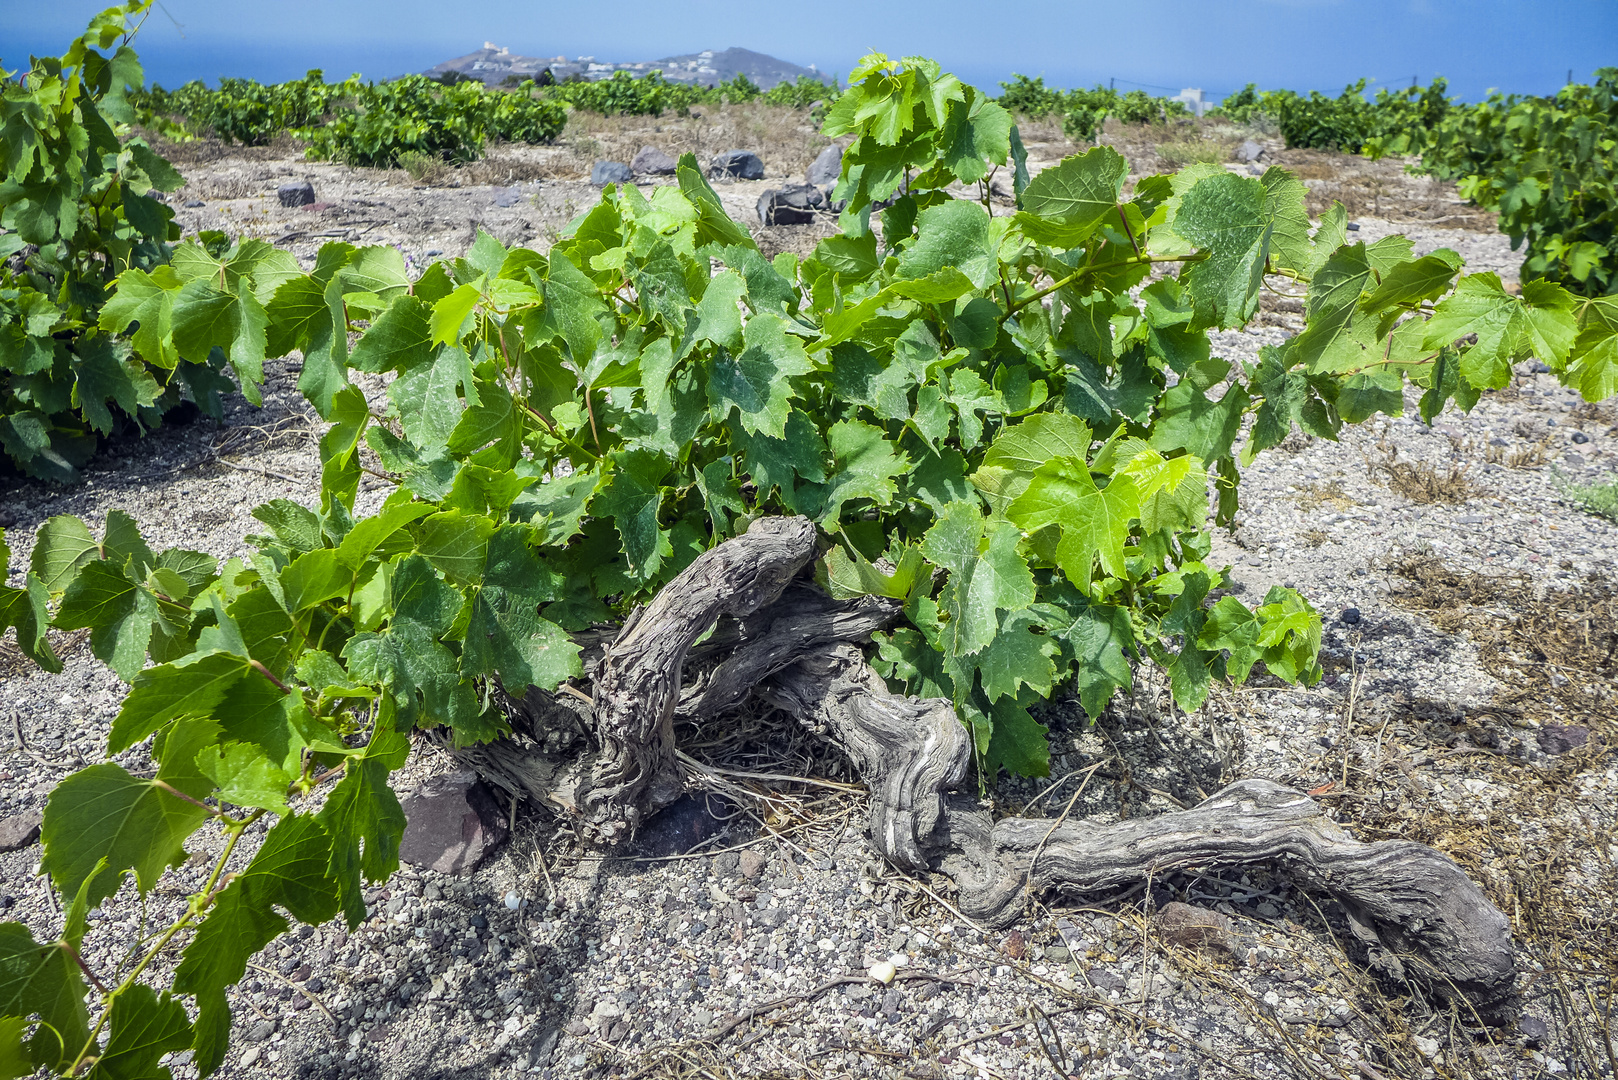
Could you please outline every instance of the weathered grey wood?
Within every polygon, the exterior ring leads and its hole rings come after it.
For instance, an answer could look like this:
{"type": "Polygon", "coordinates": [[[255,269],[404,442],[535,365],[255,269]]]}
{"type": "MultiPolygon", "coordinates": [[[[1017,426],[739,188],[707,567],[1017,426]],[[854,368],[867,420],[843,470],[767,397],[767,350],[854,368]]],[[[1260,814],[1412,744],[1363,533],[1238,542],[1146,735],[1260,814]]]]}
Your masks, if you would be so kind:
{"type": "Polygon", "coordinates": [[[1065,890],[1094,893],[1184,869],[1266,863],[1282,866],[1297,884],[1338,898],[1358,922],[1375,930],[1369,941],[1372,963],[1392,976],[1405,976],[1398,953],[1421,955],[1447,980],[1487,998],[1508,990],[1516,968],[1508,920],[1454,862],[1433,848],[1409,841],[1355,842],[1309,795],[1268,781],[1253,779],[1232,784],[1191,809],[1099,827],[1085,822],[1064,822],[1053,831],[1048,821],[1010,818],[997,821],[985,837],[981,822],[951,824],[957,866],[967,871],[959,901],[965,913],[996,925],[1007,925],[1020,916],[1024,891],[1065,890]],[[1009,880],[1028,887],[1007,890],[1009,880]]]}
{"type": "Polygon", "coordinates": [[[946,794],[964,778],[971,754],[967,733],[947,701],[925,701],[891,694],[857,648],[842,644],[777,673],[762,689],[768,700],[844,745],[871,790],[871,841],[882,854],[906,868],[936,867],[956,879],[962,912],[994,926],[1015,923],[1029,895],[1054,890],[1094,893],[1184,869],[1268,863],[1281,865],[1300,885],[1334,896],[1366,928],[1373,965],[1402,978],[1398,953],[1418,954],[1446,979],[1487,1002],[1509,991],[1515,969],[1508,921],[1456,864],[1429,846],[1403,841],[1357,843],[1306,794],[1261,779],[1237,782],[1187,811],[1105,825],[1013,818],[993,822],[971,799],[946,794]]]}
{"type": "Polygon", "coordinates": [[[903,610],[899,601],[870,596],[842,602],[834,601],[817,591],[798,586],[761,614],[770,617],[769,625],[744,642],[712,672],[703,688],[689,702],[682,697],[680,712],[708,719],[740,704],[759,687],[763,680],[807,655],[822,652],[838,642],[866,642],[874,631],[890,625],[903,610]]]}
{"type": "Polygon", "coordinates": [[[849,755],[870,789],[870,833],[873,844],[885,856],[905,868],[922,869],[929,863],[927,851],[942,811],[944,793],[964,780],[971,760],[971,739],[947,699],[924,700],[892,694],[857,646],[841,643],[805,658],[776,674],[760,688],[766,699],[819,733],[832,737],[849,755]]]}
{"type": "Polygon", "coordinates": [[[816,535],[813,523],[802,517],[760,518],[743,534],[704,553],[658,593],[651,603],[635,611],[607,650],[595,673],[593,729],[601,747],[573,798],[586,827],[598,838],[612,843],[627,838],[645,818],[681,795],[685,778],[675,759],[672,720],[681,685],[683,664],[690,645],[722,615],[746,615],[773,601],[814,555],[816,535]]]}

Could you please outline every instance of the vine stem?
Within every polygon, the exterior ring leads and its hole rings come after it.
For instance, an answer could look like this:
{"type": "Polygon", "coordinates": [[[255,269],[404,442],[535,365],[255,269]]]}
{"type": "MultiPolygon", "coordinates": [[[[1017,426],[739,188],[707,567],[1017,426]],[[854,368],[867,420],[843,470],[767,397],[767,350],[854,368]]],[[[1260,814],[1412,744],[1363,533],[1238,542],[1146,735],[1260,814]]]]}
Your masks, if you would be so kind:
{"type": "Polygon", "coordinates": [[[1084,266],[1049,286],[1011,305],[1002,320],[1066,286],[1086,274],[1137,265],[1148,265],[1156,263],[1191,263],[1204,261],[1209,257],[1207,253],[1198,253],[1188,256],[1159,256],[1147,255],[1110,262],[1084,266]]]}
{"type": "Polygon", "coordinates": [[[213,896],[213,890],[245,829],[268,812],[260,808],[246,819],[237,822],[225,819],[230,836],[204,888],[193,896],[187,911],[169,927],[127,976],[109,993],[103,992],[103,1001],[106,1006],[79,1053],[66,1071],[66,1075],[75,1076],[93,1049],[98,1046],[98,1037],[110,1017],[112,1001],[120,994],[130,988],[144,971],[175,936],[193,922],[213,896]]]}

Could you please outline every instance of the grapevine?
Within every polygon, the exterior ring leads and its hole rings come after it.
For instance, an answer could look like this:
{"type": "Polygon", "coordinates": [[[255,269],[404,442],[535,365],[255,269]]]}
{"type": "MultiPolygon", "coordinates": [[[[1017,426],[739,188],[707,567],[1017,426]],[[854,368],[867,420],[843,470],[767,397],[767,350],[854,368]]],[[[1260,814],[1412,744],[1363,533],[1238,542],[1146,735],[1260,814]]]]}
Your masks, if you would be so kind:
{"type": "MultiPolygon", "coordinates": [[[[260,505],[253,555],[224,561],[181,549],[153,551],[121,512],[95,526],[63,515],[42,526],[21,586],[0,588],[0,623],[41,667],[60,669],[46,629],[89,629],[91,650],[131,686],[109,733],[109,756],[148,744],[157,770],[148,779],[107,760],[67,777],[47,802],[42,866],[66,913],[59,937],[41,942],[22,924],[0,925],[0,1060],[12,1074],[162,1076],[161,1055],[190,1048],[204,1077],[225,1059],[231,1020],[227,991],[287,921],[364,920],[363,884],[393,873],[405,818],[390,783],[418,730],[471,753],[498,747],[514,721],[506,703],[561,692],[590,699],[603,745],[573,779],[579,830],[612,843],[679,792],[669,727],[684,649],[720,615],[760,611],[791,583],[846,612],[881,616],[866,699],[960,749],[980,783],[1047,771],[1049,751],[1034,705],[1067,690],[1095,717],[1147,662],[1165,669],[1179,707],[1196,710],[1216,683],[1264,671],[1291,684],[1318,680],[1321,619],[1303,595],[1277,586],[1254,608],[1226,592],[1227,571],[1209,562],[1211,526],[1232,521],[1244,468],[1296,428],[1333,440],[1344,425],[1403,412],[1406,385],[1420,388],[1423,420],[1509,381],[1512,362],[1536,356],[1592,399],[1612,390],[1615,332],[1598,303],[1541,280],[1512,295],[1493,274],[1464,275],[1452,251],[1416,257],[1407,238],[1350,242],[1340,206],[1311,223],[1301,182],[1278,167],[1254,178],[1203,165],[1126,185],[1128,163],[1102,146],[1030,178],[1011,113],[929,61],[869,56],[828,111],[824,134],[850,139],[836,193],[844,227],[807,257],[765,258],[686,155],[669,187],[610,186],[548,252],[504,247],[489,235],[412,278],[396,248],[327,244],[307,270],[259,244],[181,243],[169,267],[125,267],[96,324],[152,357],[215,349],[242,373],[271,355],[302,354],[299,388],[323,421],[320,503],[260,505]],[[205,825],[229,838],[206,883],[126,972],[89,973],[80,959],[87,910],[126,886],[149,893],[205,825]],[[1308,327],[1246,366],[1214,357],[1208,332],[1246,325],[1267,286],[1302,290],[1308,327]],[[654,704],[626,692],[662,631],[655,615],[698,596],[709,608],[686,624],[654,704]],[[372,513],[356,510],[362,471],[382,473],[392,490],[372,513]],[[197,304],[220,313],[206,334],[182,331],[197,304]],[[263,846],[239,863],[236,838],[267,825],[263,846]],[[622,625],[605,656],[589,653],[600,627],[622,625]],[[1003,169],[1016,205],[995,205],[992,182],[1003,169]]],[[[907,808],[875,792],[876,811],[905,810],[908,833],[872,836],[885,855],[920,866],[955,770],[907,808]]],[[[757,680],[773,701],[827,708],[807,669],[769,670],[757,680]]],[[[1510,973],[1509,951],[1447,977],[1491,986],[1510,973]]],[[[1298,806],[1260,784],[1249,802],[1290,829],[1298,806]]],[[[865,653],[844,642],[826,678],[863,677],[865,653]]],[[[1011,893],[1051,880],[1043,839],[1011,893]]],[[[1408,879],[1373,879],[1401,897],[1408,879]]],[[[1235,796],[1208,813],[1240,815],[1235,796]]]]}

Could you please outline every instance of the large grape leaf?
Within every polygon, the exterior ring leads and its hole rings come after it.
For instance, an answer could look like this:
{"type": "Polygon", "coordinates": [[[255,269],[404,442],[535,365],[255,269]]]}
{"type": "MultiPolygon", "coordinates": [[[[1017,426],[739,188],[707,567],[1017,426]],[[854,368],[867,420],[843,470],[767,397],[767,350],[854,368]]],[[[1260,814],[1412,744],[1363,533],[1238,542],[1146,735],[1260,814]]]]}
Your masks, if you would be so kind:
{"type": "Polygon", "coordinates": [[[744,347],[737,356],[722,352],[713,360],[709,369],[708,391],[714,415],[721,419],[728,417],[733,408],[739,414],[742,426],[749,432],[783,438],[793,392],[788,379],[809,372],[811,365],[800,339],[786,332],[786,324],[781,316],[764,313],[756,315],[747,322],[744,332],[744,347]]]}
{"type": "Polygon", "coordinates": [[[994,641],[969,659],[977,666],[983,692],[992,703],[1006,697],[1015,699],[1025,686],[1041,699],[1049,697],[1055,672],[1053,658],[1058,651],[1058,644],[1047,634],[1036,632],[1041,622],[1034,612],[1025,609],[1006,613],[994,641]]]}
{"type": "Polygon", "coordinates": [[[1558,285],[1541,281],[1526,283],[1520,296],[1511,296],[1494,273],[1480,273],[1463,276],[1452,294],[1437,305],[1426,329],[1425,346],[1434,350],[1475,334],[1477,341],[1462,354],[1460,372],[1476,388],[1499,388],[1509,381],[1511,363],[1533,356],[1554,367],[1564,366],[1577,335],[1574,298],[1558,285]]]}
{"type": "Polygon", "coordinates": [[[898,491],[894,478],[904,472],[909,463],[903,454],[897,452],[882,430],[858,420],[846,420],[833,425],[829,433],[829,446],[834,463],[828,477],[825,507],[819,517],[828,524],[839,521],[844,503],[856,499],[868,499],[880,506],[886,506],[898,491]]]}
{"type": "Polygon", "coordinates": [[[224,889],[183,956],[174,977],[174,992],[194,995],[197,1001],[196,1060],[200,1074],[207,1077],[223,1060],[228,1042],[231,1015],[224,991],[243,977],[249,957],[288,930],[288,923],[274,908],[284,908],[300,921],[313,925],[327,921],[340,910],[336,885],[327,875],[332,852],[331,838],[311,816],[284,816],[267,834],[263,844],[249,865],[224,889]]]}
{"type": "Polygon", "coordinates": [[[208,715],[232,687],[249,672],[250,660],[232,652],[215,651],[147,669],[136,676],[131,689],[112,724],[108,742],[108,753],[116,754],[151,734],[164,724],[178,717],[208,715]]]}
{"type": "Polygon", "coordinates": [[[1061,532],[1055,551],[1056,562],[1070,580],[1082,590],[1088,590],[1094,565],[1098,560],[1105,573],[1124,576],[1123,547],[1129,532],[1129,521],[1140,516],[1140,495],[1134,478],[1124,474],[1114,475],[1104,489],[1097,486],[1084,459],[1064,456],[1043,463],[1034,473],[1027,488],[1007,509],[1009,519],[1030,533],[1054,524],[1061,532]]]}
{"type": "Polygon", "coordinates": [[[373,882],[384,880],[399,868],[398,849],[406,822],[402,807],[388,783],[389,774],[403,764],[409,753],[409,740],[392,727],[391,709],[380,709],[373,735],[363,754],[349,760],[344,778],[336,785],[317,819],[331,839],[331,852],[326,875],[335,881],[342,909],[351,930],[366,918],[360,875],[373,882]]]}
{"type": "Polygon", "coordinates": [[[192,1042],[192,1031],[184,1006],[165,992],[160,996],[147,985],[136,983],[122,990],[113,1001],[108,1020],[109,1037],[92,1067],[85,1075],[88,1080],[172,1080],[172,1071],[157,1064],[168,1053],[189,1048],[192,1042]]]}
{"type": "Polygon", "coordinates": [[[967,201],[953,199],[921,211],[918,217],[918,236],[900,255],[897,273],[901,279],[930,278],[952,269],[964,277],[967,287],[948,295],[941,293],[936,297],[916,297],[933,303],[955,298],[974,288],[985,288],[997,281],[998,265],[995,246],[990,239],[990,218],[980,205],[967,201]]]}
{"type": "Polygon", "coordinates": [[[1258,180],[1221,171],[1196,182],[1183,196],[1173,223],[1174,230],[1207,257],[1187,268],[1182,277],[1190,290],[1201,324],[1232,328],[1245,324],[1255,311],[1265,269],[1272,227],[1264,215],[1265,188],[1258,180]]]}
{"type": "Polygon", "coordinates": [[[41,871],[49,875],[62,895],[73,895],[86,886],[86,902],[93,907],[117,890],[124,871],[133,870],[141,893],[151,890],[165,870],[185,859],[184,841],[210,814],[198,801],[213,787],[196,769],[195,758],[205,740],[216,730],[211,722],[195,722],[172,731],[155,779],[138,779],[113,762],[92,765],[64,779],[49,795],[42,825],[41,871]]]}
{"type": "MultiPolygon", "coordinates": [[[[28,929],[18,922],[0,923],[0,1017],[28,1018],[36,1015],[43,1022],[26,1047],[28,1065],[15,1075],[31,1075],[35,1066],[64,1067],[89,1038],[88,1019],[84,1001],[86,986],[70,953],[58,943],[37,943],[28,929]]],[[[0,1027],[0,1062],[4,1062],[8,1052],[3,1045],[8,1033],[0,1027]]],[[[14,1061],[22,1047],[15,1042],[9,1051],[14,1061]]],[[[12,1035],[20,1041],[20,1026],[12,1035]]]]}
{"type": "Polygon", "coordinates": [[[993,641],[1000,627],[999,610],[1015,611],[1030,606],[1035,596],[1033,576],[1023,555],[1018,551],[1019,531],[1007,522],[987,520],[972,501],[946,507],[923,539],[922,552],[932,563],[949,571],[949,578],[939,599],[940,612],[948,615],[941,630],[947,653],[958,656],[976,653],[993,641]]]}
{"type": "Polygon", "coordinates": [[[1068,157],[1055,167],[1042,171],[1029,182],[1022,195],[1022,212],[1017,220],[1027,235],[1038,242],[1073,248],[1083,242],[1107,214],[1115,210],[1129,167],[1124,158],[1111,147],[1099,147],[1083,154],[1068,157]]]}
{"type": "Polygon", "coordinates": [[[530,685],[552,690],[565,679],[580,673],[579,650],[562,628],[538,616],[539,605],[561,598],[564,581],[528,547],[529,528],[510,524],[497,530],[488,545],[488,559],[480,586],[474,591],[461,661],[461,672],[468,675],[498,675],[502,685],[519,697],[530,685]]]}
{"type": "Polygon", "coordinates": [[[663,494],[662,484],[669,470],[669,461],[650,451],[637,450],[620,453],[613,457],[615,467],[605,487],[592,504],[596,513],[611,518],[620,535],[630,571],[640,580],[648,580],[655,574],[665,558],[673,554],[672,542],[659,520],[663,494]]]}
{"type": "Polygon", "coordinates": [[[1037,413],[1020,423],[1006,427],[985,453],[982,465],[970,479],[996,512],[1003,514],[1012,502],[1025,491],[1034,473],[1046,462],[1057,457],[1087,458],[1092,440],[1091,427],[1068,413],[1037,413]]]}

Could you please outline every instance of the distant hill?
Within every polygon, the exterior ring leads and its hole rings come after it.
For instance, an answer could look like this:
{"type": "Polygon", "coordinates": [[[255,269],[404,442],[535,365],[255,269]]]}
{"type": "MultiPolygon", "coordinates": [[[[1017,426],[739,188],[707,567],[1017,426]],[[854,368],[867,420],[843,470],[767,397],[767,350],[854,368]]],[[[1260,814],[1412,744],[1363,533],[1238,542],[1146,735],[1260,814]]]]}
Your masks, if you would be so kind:
{"type": "Polygon", "coordinates": [[[720,51],[709,50],[644,62],[602,62],[591,56],[529,57],[485,41],[483,48],[432,67],[424,74],[437,77],[452,71],[496,85],[508,77],[535,78],[547,67],[558,81],[576,75],[591,79],[607,78],[620,69],[638,77],[657,69],[668,79],[710,86],[742,74],[763,89],[804,77],[830,83],[831,78],[811,65],[804,67],[750,50],[735,47],[720,51]]]}

